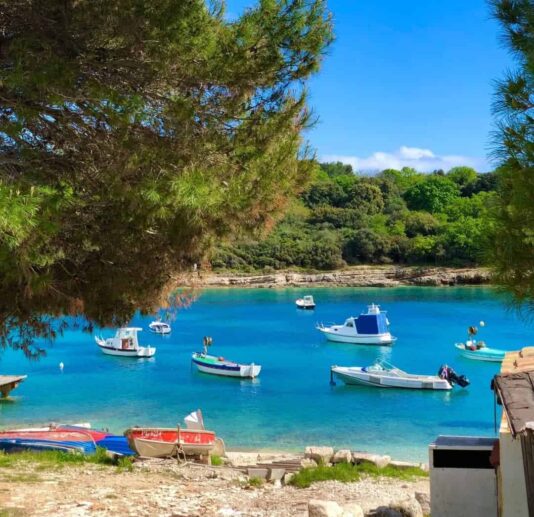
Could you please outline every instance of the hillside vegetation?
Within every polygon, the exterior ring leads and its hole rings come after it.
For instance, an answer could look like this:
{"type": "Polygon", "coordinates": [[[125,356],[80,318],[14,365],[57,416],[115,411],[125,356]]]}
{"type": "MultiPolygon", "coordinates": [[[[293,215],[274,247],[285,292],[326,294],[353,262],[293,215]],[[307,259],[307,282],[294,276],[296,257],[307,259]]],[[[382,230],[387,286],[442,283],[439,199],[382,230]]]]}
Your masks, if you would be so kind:
{"type": "Polygon", "coordinates": [[[446,172],[440,170],[429,174],[422,174],[410,168],[399,170],[387,169],[374,176],[357,175],[350,166],[338,162],[318,164],[312,180],[293,203],[286,215],[267,236],[255,240],[245,239],[222,245],[214,252],[211,261],[213,269],[248,271],[293,268],[324,270],[359,264],[425,264],[455,266],[484,264],[486,246],[491,238],[493,226],[492,214],[496,200],[496,175],[492,173],[478,173],[470,167],[456,167],[446,172]]]}

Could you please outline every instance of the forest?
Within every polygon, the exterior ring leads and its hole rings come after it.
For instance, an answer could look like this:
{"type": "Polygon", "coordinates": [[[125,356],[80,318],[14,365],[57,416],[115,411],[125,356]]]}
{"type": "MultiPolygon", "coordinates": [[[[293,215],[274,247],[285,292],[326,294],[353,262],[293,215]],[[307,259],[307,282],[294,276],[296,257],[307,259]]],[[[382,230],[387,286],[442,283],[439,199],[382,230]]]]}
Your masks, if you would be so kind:
{"type": "Polygon", "coordinates": [[[483,265],[486,261],[486,250],[493,231],[493,216],[497,195],[497,175],[492,172],[480,173],[469,167],[459,166],[446,171],[438,170],[431,173],[421,173],[411,168],[387,169],[375,175],[357,174],[349,164],[335,163],[316,163],[310,181],[290,206],[286,214],[269,233],[252,238],[235,239],[217,247],[211,258],[211,267],[216,270],[233,270],[247,272],[259,270],[268,271],[281,269],[328,270],[356,264],[404,264],[458,266],[483,265]]]}

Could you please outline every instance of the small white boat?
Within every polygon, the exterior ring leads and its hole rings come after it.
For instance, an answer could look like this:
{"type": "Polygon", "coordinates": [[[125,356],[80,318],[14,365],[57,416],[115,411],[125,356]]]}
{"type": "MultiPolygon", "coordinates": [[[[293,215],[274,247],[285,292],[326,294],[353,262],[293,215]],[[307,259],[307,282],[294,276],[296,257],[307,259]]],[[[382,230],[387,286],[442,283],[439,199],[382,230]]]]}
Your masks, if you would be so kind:
{"type": "Polygon", "coordinates": [[[297,299],[295,303],[296,303],[297,308],[301,309],[310,310],[314,309],[316,306],[312,295],[306,295],[301,298],[297,299]]]}
{"type": "Polygon", "coordinates": [[[249,364],[241,364],[226,360],[224,357],[219,357],[208,355],[207,351],[209,346],[211,346],[213,341],[211,337],[204,337],[203,342],[203,353],[192,353],[192,361],[200,372],[222,376],[246,378],[255,378],[260,374],[261,366],[253,363],[249,364]]]}
{"type": "Polygon", "coordinates": [[[171,326],[167,323],[160,320],[157,320],[150,323],[149,326],[150,331],[157,334],[162,334],[162,335],[171,333],[171,326]]]}
{"type": "Polygon", "coordinates": [[[134,327],[128,328],[127,327],[118,329],[114,337],[105,339],[95,335],[95,341],[104,354],[125,357],[141,357],[146,358],[154,356],[156,348],[150,346],[144,347],[139,345],[137,334],[143,329],[134,327]]]}
{"type": "Polygon", "coordinates": [[[371,304],[366,312],[357,317],[349,317],[343,325],[335,325],[325,326],[321,324],[316,327],[319,331],[323,333],[329,341],[356,344],[381,345],[391,345],[396,339],[389,331],[389,323],[385,311],[381,311],[379,305],[371,304]]]}
{"type": "MultiPolygon", "coordinates": [[[[468,337],[465,343],[456,343],[455,346],[461,355],[466,358],[476,360],[490,362],[503,362],[506,352],[506,351],[487,347],[483,340],[475,340],[475,336],[478,332],[477,327],[471,325],[468,329],[468,337]]],[[[480,321],[480,326],[484,328],[485,324],[484,321],[480,321]]]]}
{"type": "Polygon", "coordinates": [[[445,365],[441,367],[439,375],[424,375],[410,374],[384,361],[378,361],[374,364],[367,367],[345,367],[335,366],[331,367],[332,384],[334,375],[346,384],[368,386],[383,388],[402,388],[428,390],[451,390],[454,384],[456,383],[463,387],[467,386],[470,382],[463,376],[459,376],[450,368],[445,365]]]}

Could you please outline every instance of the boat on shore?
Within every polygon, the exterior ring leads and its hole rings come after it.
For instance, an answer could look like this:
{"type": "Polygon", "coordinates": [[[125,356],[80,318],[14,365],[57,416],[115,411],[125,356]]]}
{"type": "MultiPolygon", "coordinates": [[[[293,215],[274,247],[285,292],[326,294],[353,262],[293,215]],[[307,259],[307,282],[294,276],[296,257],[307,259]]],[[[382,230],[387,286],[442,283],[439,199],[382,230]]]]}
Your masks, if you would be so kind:
{"type": "Polygon", "coordinates": [[[207,353],[209,347],[212,345],[213,341],[211,337],[206,336],[203,340],[203,353],[196,352],[192,354],[192,363],[196,365],[198,371],[214,375],[230,377],[247,378],[255,378],[261,373],[261,366],[253,363],[249,364],[241,364],[227,360],[223,357],[212,356],[207,353]]]}
{"type": "Polygon", "coordinates": [[[376,362],[372,365],[367,367],[361,367],[357,366],[351,367],[331,366],[331,382],[334,383],[332,378],[337,377],[348,385],[368,386],[382,388],[401,388],[425,390],[451,390],[455,384],[465,387],[470,383],[464,376],[459,376],[450,368],[445,365],[441,367],[438,375],[426,375],[410,374],[382,360],[376,362]]]}
{"type": "Polygon", "coordinates": [[[306,295],[296,300],[295,303],[298,309],[311,310],[315,309],[316,305],[314,301],[314,299],[312,295],[306,295]]]}
{"type": "Polygon", "coordinates": [[[192,413],[185,418],[186,428],[160,428],[152,427],[146,428],[136,427],[128,429],[125,433],[130,447],[140,456],[161,458],[186,456],[209,455],[216,445],[217,439],[214,431],[205,430],[201,410],[192,413]]]}
{"type": "Polygon", "coordinates": [[[132,327],[124,327],[117,330],[114,337],[105,339],[95,335],[95,341],[104,354],[125,357],[149,358],[155,355],[156,347],[144,347],[139,345],[137,333],[143,330],[142,328],[132,327]]]}
{"type": "Polygon", "coordinates": [[[160,320],[157,320],[150,323],[149,326],[150,331],[156,334],[164,335],[169,334],[170,334],[172,330],[171,326],[167,323],[160,320]]]}
{"type": "Polygon", "coordinates": [[[92,436],[85,431],[75,430],[50,429],[48,430],[18,430],[0,431],[0,450],[9,453],[25,451],[59,451],[72,453],[91,454],[96,452],[96,444],[92,436]]]}
{"type": "MultiPolygon", "coordinates": [[[[471,325],[468,329],[468,337],[465,343],[456,343],[454,347],[459,351],[460,355],[466,358],[480,361],[493,362],[503,362],[506,352],[505,350],[496,349],[487,347],[484,341],[476,340],[475,337],[478,332],[477,327],[471,325]]],[[[485,325],[484,321],[481,321],[479,326],[484,327],[485,325]]]]}
{"type": "Polygon", "coordinates": [[[372,304],[367,307],[367,312],[361,314],[357,317],[350,317],[345,321],[343,325],[334,325],[327,326],[320,324],[316,327],[329,341],[354,344],[373,345],[391,345],[396,339],[389,331],[389,323],[385,311],[381,311],[378,305],[372,304]]]}

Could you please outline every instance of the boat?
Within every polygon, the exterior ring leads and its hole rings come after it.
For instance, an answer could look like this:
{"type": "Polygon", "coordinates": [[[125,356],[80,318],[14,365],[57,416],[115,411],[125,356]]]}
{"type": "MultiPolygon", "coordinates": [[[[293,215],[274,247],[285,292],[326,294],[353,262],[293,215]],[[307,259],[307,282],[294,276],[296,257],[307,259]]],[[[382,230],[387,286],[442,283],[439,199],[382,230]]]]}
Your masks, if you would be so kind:
{"type": "Polygon", "coordinates": [[[167,323],[160,320],[157,320],[150,323],[149,326],[150,331],[157,334],[170,334],[172,330],[170,325],[167,323]]]}
{"type": "Polygon", "coordinates": [[[97,447],[105,449],[114,455],[119,456],[132,456],[136,454],[129,446],[127,438],[125,436],[115,435],[106,431],[96,430],[91,428],[87,428],[74,425],[59,425],[55,429],[67,431],[71,430],[83,432],[90,435],[94,441],[97,447]]]}
{"type": "Polygon", "coordinates": [[[357,317],[349,317],[342,326],[334,324],[329,326],[321,324],[317,325],[316,329],[324,334],[329,341],[356,344],[379,345],[391,345],[396,339],[389,331],[389,323],[385,311],[381,311],[378,305],[372,304],[367,307],[367,312],[361,314],[357,317]]]}
{"type": "Polygon", "coordinates": [[[7,398],[12,390],[19,386],[20,383],[24,381],[27,377],[26,375],[0,375],[0,393],[2,398],[7,398]]]}
{"type": "MultiPolygon", "coordinates": [[[[496,349],[487,347],[484,341],[476,340],[475,337],[478,332],[477,327],[471,325],[468,329],[468,337],[465,343],[456,343],[455,346],[461,355],[466,358],[476,360],[490,362],[503,362],[506,352],[505,350],[496,349]]],[[[481,321],[479,326],[484,327],[485,325],[484,321],[481,321]]]]}
{"type": "Polygon", "coordinates": [[[467,386],[470,382],[464,376],[458,375],[448,365],[443,365],[437,375],[424,375],[410,374],[390,364],[383,360],[379,360],[370,366],[364,367],[355,366],[353,367],[331,366],[331,383],[335,384],[333,380],[334,376],[342,380],[345,384],[377,387],[382,388],[402,388],[426,390],[451,390],[454,385],[457,384],[463,387],[467,386]]]}
{"type": "Polygon", "coordinates": [[[146,358],[154,356],[156,349],[155,347],[143,347],[139,345],[137,334],[142,330],[142,328],[132,327],[124,327],[117,330],[115,337],[104,339],[98,336],[95,336],[95,341],[104,354],[125,357],[141,357],[146,358]]]}
{"type": "Polygon", "coordinates": [[[245,378],[255,378],[260,374],[261,366],[253,363],[249,364],[240,364],[227,360],[223,357],[216,357],[207,353],[209,347],[213,342],[211,337],[204,337],[204,348],[202,353],[196,352],[192,354],[192,361],[197,367],[198,371],[205,373],[222,376],[245,378]]]}
{"type": "Polygon", "coordinates": [[[296,303],[297,308],[307,310],[311,310],[315,309],[316,305],[315,303],[312,295],[306,295],[301,298],[297,299],[295,303],[296,303]]]}
{"type": "MultiPolygon", "coordinates": [[[[186,456],[209,455],[216,445],[216,432],[205,430],[202,418],[201,417],[192,423],[186,416],[186,428],[157,428],[151,427],[147,428],[137,427],[131,428],[125,431],[130,448],[142,457],[153,457],[160,458],[186,456]]],[[[200,411],[196,412],[201,415],[200,411]]]]}
{"type": "Polygon", "coordinates": [[[88,432],[77,430],[68,430],[51,429],[47,430],[22,430],[0,431],[0,450],[8,453],[19,452],[28,450],[33,451],[43,451],[52,450],[72,453],[91,454],[96,452],[96,444],[92,436],[88,432]]]}

